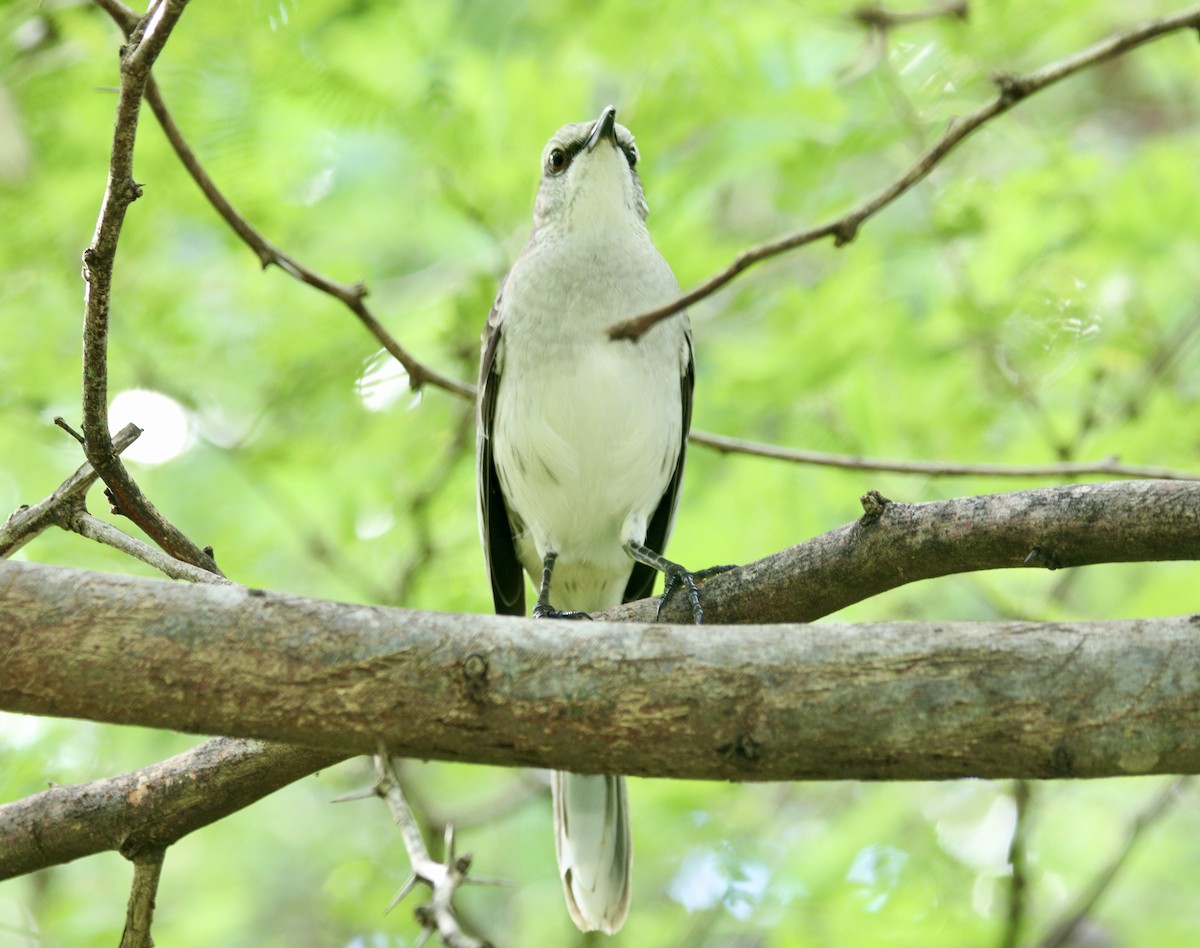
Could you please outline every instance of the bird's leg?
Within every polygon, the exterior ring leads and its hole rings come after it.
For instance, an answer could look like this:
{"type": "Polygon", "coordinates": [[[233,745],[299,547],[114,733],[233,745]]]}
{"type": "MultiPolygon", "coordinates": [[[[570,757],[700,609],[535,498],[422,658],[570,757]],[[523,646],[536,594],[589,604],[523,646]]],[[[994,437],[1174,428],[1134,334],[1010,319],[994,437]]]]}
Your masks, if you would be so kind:
{"type": "Polygon", "coordinates": [[[703,611],[700,601],[698,583],[714,575],[736,568],[732,565],[716,566],[693,572],[674,562],[669,560],[643,544],[630,540],[625,545],[626,551],[638,562],[656,569],[664,574],[664,590],[659,599],[656,619],[661,615],[661,611],[673,592],[682,586],[686,590],[695,623],[703,624],[703,611]]]}
{"type": "Polygon", "coordinates": [[[588,613],[581,611],[560,611],[553,608],[549,601],[550,584],[553,568],[558,556],[556,551],[548,551],[543,558],[543,569],[539,595],[532,614],[536,618],[581,619],[592,619],[588,613]]]}

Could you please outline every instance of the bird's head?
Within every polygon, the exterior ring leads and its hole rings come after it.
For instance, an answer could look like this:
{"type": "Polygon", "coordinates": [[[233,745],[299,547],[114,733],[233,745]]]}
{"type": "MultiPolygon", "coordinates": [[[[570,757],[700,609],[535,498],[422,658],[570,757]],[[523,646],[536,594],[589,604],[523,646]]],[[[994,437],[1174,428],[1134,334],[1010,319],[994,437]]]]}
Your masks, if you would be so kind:
{"type": "Polygon", "coordinates": [[[601,230],[633,226],[642,229],[648,210],[637,169],[638,151],[630,130],[615,122],[616,108],[609,105],[594,122],[570,124],[561,128],[551,137],[542,154],[542,177],[534,212],[534,230],[548,229],[576,231],[582,228],[601,230]]]}

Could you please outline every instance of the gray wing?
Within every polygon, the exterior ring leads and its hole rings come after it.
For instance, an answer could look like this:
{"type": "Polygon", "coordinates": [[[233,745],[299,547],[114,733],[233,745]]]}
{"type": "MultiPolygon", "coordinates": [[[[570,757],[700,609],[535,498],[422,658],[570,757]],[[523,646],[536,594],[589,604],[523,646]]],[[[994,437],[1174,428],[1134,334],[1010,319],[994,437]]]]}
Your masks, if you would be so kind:
{"type": "Polygon", "coordinates": [[[495,611],[500,614],[524,616],[525,612],[525,587],[523,571],[517,556],[507,509],[493,457],[492,434],[496,398],[501,379],[497,357],[502,333],[500,310],[503,288],[502,282],[485,327],[477,397],[477,482],[480,528],[485,558],[491,582],[495,611]]]}
{"type": "MultiPolygon", "coordinates": [[[[671,530],[681,488],[692,412],[694,381],[694,359],[690,330],[686,335],[687,353],[687,364],[681,379],[682,433],[679,455],[671,478],[663,495],[648,524],[645,545],[661,555],[665,552],[665,546],[671,530]]],[[[624,591],[623,603],[645,598],[650,595],[657,573],[653,568],[637,562],[624,591]]]]}

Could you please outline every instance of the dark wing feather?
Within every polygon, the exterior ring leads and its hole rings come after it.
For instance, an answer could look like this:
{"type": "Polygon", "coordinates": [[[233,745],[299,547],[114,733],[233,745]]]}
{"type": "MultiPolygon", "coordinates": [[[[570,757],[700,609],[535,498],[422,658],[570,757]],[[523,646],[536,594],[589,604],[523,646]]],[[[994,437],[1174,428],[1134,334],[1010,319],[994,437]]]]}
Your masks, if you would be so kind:
{"type": "MultiPolygon", "coordinates": [[[[679,498],[685,462],[687,443],[692,413],[694,380],[694,362],[690,332],[687,337],[687,365],[681,379],[682,435],[679,455],[669,483],[648,525],[645,545],[659,554],[664,554],[679,498]]],[[[623,603],[645,598],[650,595],[657,573],[653,568],[641,563],[636,563],[625,590],[623,603]]]]}
{"type": "Polygon", "coordinates": [[[501,337],[499,306],[503,291],[503,283],[487,321],[479,379],[477,434],[477,482],[482,542],[492,588],[495,611],[500,614],[524,616],[525,612],[525,588],[524,575],[517,556],[507,509],[492,453],[492,431],[496,398],[501,379],[496,357],[501,337]]]}

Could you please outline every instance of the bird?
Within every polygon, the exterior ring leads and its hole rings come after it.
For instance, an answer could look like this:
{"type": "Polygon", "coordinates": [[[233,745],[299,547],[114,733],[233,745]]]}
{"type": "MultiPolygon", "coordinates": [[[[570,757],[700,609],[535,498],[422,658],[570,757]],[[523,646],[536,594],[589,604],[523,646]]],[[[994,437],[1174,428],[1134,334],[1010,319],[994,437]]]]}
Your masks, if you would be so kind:
{"type": "MultiPolygon", "coordinates": [[[[544,148],[531,235],[499,287],[484,329],[477,402],[477,483],[480,532],[497,613],[525,615],[525,572],[539,590],[532,612],[536,618],[587,619],[590,613],[650,595],[658,571],[666,577],[658,609],[676,589],[684,588],[697,623],[704,617],[696,583],[726,566],[692,573],[663,556],[678,505],[691,418],[695,370],[691,328],[685,311],[657,323],[636,341],[610,339],[606,329],[616,321],[675,299],[681,291],[672,270],[649,236],[637,144],[610,104],[594,121],[568,124],[556,131],[544,148]]],[[[632,855],[626,782],[624,776],[554,772],[552,787],[557,862],[569,913],[580,930],[616,933],[629,911],[632,855]]]]}

